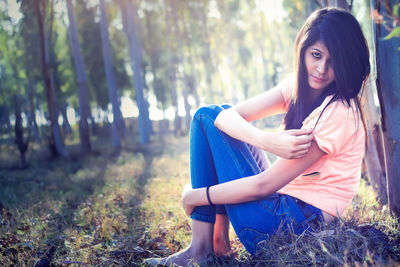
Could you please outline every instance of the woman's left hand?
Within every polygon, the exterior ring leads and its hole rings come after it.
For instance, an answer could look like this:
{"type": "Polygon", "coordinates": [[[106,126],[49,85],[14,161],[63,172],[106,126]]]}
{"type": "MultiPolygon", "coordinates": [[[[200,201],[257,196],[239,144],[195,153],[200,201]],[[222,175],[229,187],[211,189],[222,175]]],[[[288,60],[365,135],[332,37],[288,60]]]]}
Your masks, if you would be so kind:
{"type": "Polygon", "coordinates": [[[182,203],[184,209],[186,214],[189,216],[190,216],[193,211],[195,207],[194,205],[189,205],[188,202],[189,198],[190,200],[190,195],[192,194],[194,190],[192,188],[189,184],[186,184],[183,191],[181,199],[182,203]]]}

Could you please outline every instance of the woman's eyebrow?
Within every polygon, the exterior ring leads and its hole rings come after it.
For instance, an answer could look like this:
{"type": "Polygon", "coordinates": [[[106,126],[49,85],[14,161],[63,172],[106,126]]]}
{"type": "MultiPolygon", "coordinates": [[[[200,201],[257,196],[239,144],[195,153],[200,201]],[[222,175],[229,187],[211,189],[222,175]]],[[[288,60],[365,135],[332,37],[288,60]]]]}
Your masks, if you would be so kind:
{"type": "Polygon", "coordinates": [[[322,54],[324,54],[324,52],[317,48],[312,47],[311,49],[315,50],[321,53],[322,54]]]}

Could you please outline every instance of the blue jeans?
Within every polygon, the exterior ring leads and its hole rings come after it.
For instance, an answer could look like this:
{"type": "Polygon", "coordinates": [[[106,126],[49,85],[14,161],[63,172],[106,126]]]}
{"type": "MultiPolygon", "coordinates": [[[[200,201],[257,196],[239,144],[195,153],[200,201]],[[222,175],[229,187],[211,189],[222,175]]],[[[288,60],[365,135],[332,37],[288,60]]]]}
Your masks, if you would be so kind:
{"type": "MultiPolygon", "coordinates": [[[[190,163],[192,188],[198,188],[205,187],[257,174],[268,168],[269,164],[263,151],[241,141],[235,139],[218,130],[213,124],[218,114],[230,106],[222,106],[210,105],[199,109],[193,117],[190,134],[190,163]]],[[[232,225],[237,235],[247,250],[252,254],[256,253],[257,244],[264,240],[268,239],[269,235],[273,234],[279,229],[289,229],[298,234],[310,228],[311,223],[317,221],[324,221],[321,210],[298,199],[290,196],[278,193],[274,193],[263,199],[244,203],[224,205],[232,225]]],[[[196,220],[214,223],[217,206],[197,206],[192,213],[191,218],[196,220]]]]}

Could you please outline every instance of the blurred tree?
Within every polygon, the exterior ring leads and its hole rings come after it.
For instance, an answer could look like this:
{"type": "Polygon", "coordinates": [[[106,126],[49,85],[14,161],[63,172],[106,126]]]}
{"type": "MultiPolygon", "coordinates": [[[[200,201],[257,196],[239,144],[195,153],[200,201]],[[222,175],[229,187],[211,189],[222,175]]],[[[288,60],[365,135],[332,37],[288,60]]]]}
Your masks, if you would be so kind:
{"type": "Polygon", "coordinates": [[[169,1],[165,1],[165,9],[166,29],[167,35],[169,39],[168,42],[168,47],[167,51],[168,55],[168,70],[169,84],[171,96],[172,105],[174,109],[174,134],[177,135],[181,133],[181,120],[178,113],[178,99],[177,80],[177,76],[176,78],[177,72],[177,42],[180,42],[174,38],[173,19],[173,14],[172,16],[173,8],[173,4],[171,0],[167,0],[169,1]]]}
{"type": "Polygon", "coordinates": [[[3,130],[11,136],[12,134],[12,129],[10,121],[10,114],[12,113],[14,108],[12,96],[14,94],[21,93],[20,88],[16,86],[20,83],[15,80],[19,75],[15,71],[16,67],[12,67],[18,63],[16,55],[17,55],[16,48],[16,38],[18,35],[16,26],[9,15],[7,10],[0,10],[0,75],[0,117],[2,130],[3,130]]]}
{"type": "Polygon", "coordinates": [[[22,123],[21,108],[21,96],[17,94],[18,95],[14,95],[15,118],[15,142],[17,146],[20,153],[20,158],[21,168],[25,168],[27,166],[26,155],[25,155],[28,149],[29,142],[30,136],[30,131],[28,131],[28,135],[26,139],[24,137],[24,131],[22,123]]]}
{"type": "Polygon", "coordinates": [[[88,121],[90,117],[90,106],[88,93],[87,88],[87,79],[85,63],[84,63],[79,44],[78,35],[76,26],[72,0],[67,0],[67,6],[69,22],[69,35],[71,50],[74,60],[78,86],[79,106],[79,128],[81,147],[82,150],[85,154],[91,150],[90,135],[88,121]]]}
{"type": "Polygon", "coordinates": [[[42,69],[46,92],[47,104],[49,113],[51,130],[50,146],[52,151],[53,155],[59,155],[64,157],[68,155],[68,154],[64,147],[58,122],[58,118],[56,105],[55,101],[56,99],[54,87],[54,82],[52,78],[50,64],[48,42],[47,44],[45,33],[45,14],[47,1],[45,0],[30,1],[26,0],[21,0],[21,5],[25,5],[27,9],[34,9],[38,27],[39,31],[41,54],[42,69]]]}
{"type": "Polygon", "coordinates": [[[191,117],[190,113],[191,107],[188,100],[189,94],[189,88],[188,90],[189,82],[189,78],[185,71],[188,68],[185,66],[184,49],[184,42],[180,27],[183,13],[185,6],[176,0],[169,0],[168,2],[170,15],[171,23],[172,21],[171,27],[174,39],[175,39],[176,47],[174,47],[173,51],[175,55],[176,65],[179,66],[176,70],[177,71],[181,81],[182,93],[184,103],[185,113],[185,126],[187,133],[190,129],[191,117]],[[180,17],[178,14],[179,11],[180,17]]]}
{"type": "Polygon", "coordinates": [[[129,42],[129,52],[132,66],[134,73],[134,85],[135,91],[136,101],[139,111],[139,124],[140,142],[144,144],[149,142],[150,136],[151,127],[149,123],[148,105],[144,97],[143,92],[144,84],[142,72],[142,47],[141,42],[138,37],[138,31],[136,27],[137,23],[136,18],[137,8],[136,4],[131,0],[118,0],[121,9],[123,25],[125,33],[129,42]]]}
{"type": "MultiPolygon", "coordinates": [[[[61,87],[63,82],[60,71],[60,62],[58,59],[58,54],[56,51],[56,45],[58,40],[59,32],[59,28],[55,20],[55,12],[54,8],[55,2],[52,0],[48,4],[48,9],[49,11],[47,17],[48,23],[46,24],[47,28],[46,40],[48,44],[49,50],[49,56],[51,71],[52,79],[54,82],[54,86],[56,97],[57,115],[60,113],[63,119],[62,122],[62,127],[64,135],[72,134],[72,129],[69,122],[68,117],[66,113],[67,106],[66,99],[67,95],[62,91],[61,87]]],[[[63,43],[63,49],[69,50],[67,43],[63,43]]],[[[74,93],[75,89],[71,92],[69,93],[74,93]]]]}
{"type": "Polygon", "coordinates": [[[100,56],[92,56],[94,55],[102,55],[101,22],[101,13],[100,17],[96,16],[97,9],[97,5],[94,5],[95,2],[91,2],[87,0],[76,0],[74,7],[78,35],[80,42],[81,51],[87,75],[87,89],[90,93],[90,97],[97,105],[97,107],[103,110],[107,110],[108,105],[110,102],[107,85],[106,73],[104,68],[99,66],[104,66],[104,58],[100,56]]]}
{"type": "Polygon", "coordinates": [[[20,24],[21,26],[21,34],[23,39],[24,53],[24,63],[26,71],[25,70],[28,82],[27,87],[27,94],[29,105],[28,125],[33,133],[33,138],[37,144],[40,144],[41,140],[39,133],[39,128],[36,119],[36,107],[35,103],[36,87],[37,81],[41,79],[40,74],[40,69],[36,67],[38,62],[40,62],[40,52],[38,44],[39,43],[38,34],[37,24],[35,22],[35,18],[33,10],[24,10],[24,16],[20,24]]]}
{"type": "Polygon", "coordinates": [[[112,130],[112,137],[114,148],[118,151],[121,147],[120,135],[121,137],[125,131],[125,124],[122,117],[117,96],[117,88],[113,69],[112,60],[111,48],[108,29],[108,23],[105,4],[103,0],[99,0],[100,16],[101,37],[102,41],[103,54],[104,62],[104,66],[108,84],[109,94],[109,98],[111,102],[112,106],[113,115],[112,130]]]}
{"type": "Polygon", "coordinates": [[[214,83],[214,77],[218,68],[217,56],[215,56],[218,52],[216,51],[212,54],[214,48],[224,49],[226,47],[213,46],[212,34],[210,32],[209,28],[214,28],[209,25],[209,19],[208,17],[210,1],[206,0],[202,0],[198,1],[189,1],[187,5],[190,16],[190,32],[195,43],[195,50],[196,58],[198,55],[203,63],[203,70],[201,74],[205,77],[205,87],[202,93],[208,102],[216,103],[218,96],[222,96],[221,90],[224,88],[215,89],[216,85],[214,83]]]}
{"type": "Polygon", "coordinates": [[[186,81],[189,93],[194,96],[195,103],[195,107],[200,107],[200,98],[198,92],[198,85],[196,69],[196,64],[194,58],[194,51],[193,47],[194,45],[193,40],[192,33],[189,32],[190,23],[191,17],[190,19],[189,7],[186,1],[186,6],[183,11],[185,13],[182,15],[183,19],[182,18],[181,22],[183,30],[183,36],[182,38],[184,42],[187,53],[188,68],[184,68],[184,74],[186,77],[185,81],[186,81]]]}
{"type": "Polygon", "coordinates": [[[161,6],[154,3],[153,5],[145,10],[146,36],[144,44],[144,49],[146,50],[149,57],[150,64],[150,70],[152,74],[152,87],[159,107],[163,112],[163,119],[165,119],[165,111],[170,104],[171,96],[168,92],[168,72],[165,61],[167,54],[163,50],[167,51],[166,47],[165,38],[162,38],[165,31],[165,25],[161,6]]]}
{"type": "MultiPolygon", "coordinates": [[[[24,169],[27,165],[26,157],[25,155],[28,150],[31,130],[28,126],[28,133],[24,135],[23,114],[26,110],[26,99],[21,96],[28,90],[25,77],[26,77],[23,58],[24,54],[23,43],[20,24],[15,23],[11,17],[5,12],[0,12],[1,16],[5,19],[0,28],[0,32],[1,40],[4,41],[0,47],[1,60],[0,63],[0,92],[1,100],[4,101],[2,107],[9,110],[5,113],[8,115],[13,107],[15,120],[14,125],[14,144],[16,145],[20,155],[20,166],[24,169]],[[8,104],[4,105],[6,101],[8,104]]],[[[25,114],[29,114],[29,112],[25,112],[25,114]]]]}

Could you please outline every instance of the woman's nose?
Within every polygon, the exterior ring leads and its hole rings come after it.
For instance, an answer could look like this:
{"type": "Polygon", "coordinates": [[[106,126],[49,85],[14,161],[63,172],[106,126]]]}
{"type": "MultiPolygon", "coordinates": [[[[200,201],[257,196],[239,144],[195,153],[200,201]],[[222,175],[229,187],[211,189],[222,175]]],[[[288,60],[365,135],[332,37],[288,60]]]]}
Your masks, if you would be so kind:
{"type": "Polygon", "coordinates": [[[317,71],[321,74],[324,74],[326,71],[327,67],[327,63],[323,60],[322,60],[318,63],[317,67],[317,71]]]}

